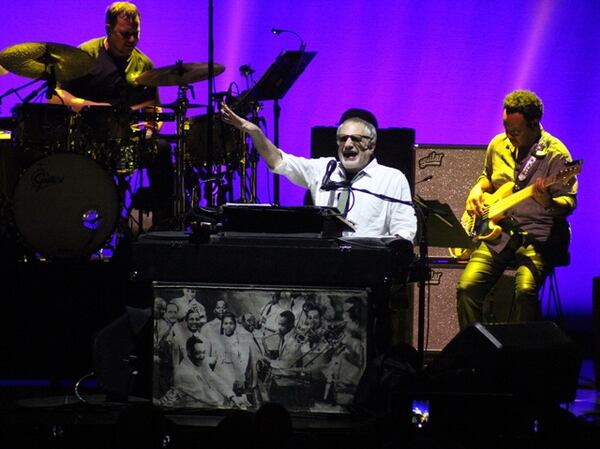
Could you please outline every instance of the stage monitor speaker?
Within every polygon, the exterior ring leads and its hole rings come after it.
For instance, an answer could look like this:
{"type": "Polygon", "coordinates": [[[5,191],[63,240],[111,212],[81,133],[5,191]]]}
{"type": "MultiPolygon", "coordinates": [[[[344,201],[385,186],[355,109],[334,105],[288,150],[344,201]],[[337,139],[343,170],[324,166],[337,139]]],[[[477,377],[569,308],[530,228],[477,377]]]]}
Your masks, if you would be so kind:
{"type": "Polygon", "coordinates": [[[506,324],[487,324],[475,323],[459,333],[428,366],[426,370],[434,386],[450,393],[484,394],[516,397],[548,403],[569,402],[575,399],[581,360],[576,344],[562,332],[555,323],[548,321],[506,324]]]}
{"type": "MultiPolygon", "coordinates": [[[[416,183],[414,193],[425,200],[436,200],[449,205],[452,211],[459,221],[463,213],[467,196],[469,191],[483,170],[485,151],[486,147],[481,145],[442,145],[420,144],[415,147],[414,179],[416,183]],[[422,181],[430,177],[429,181],[422,181]]],[[[429,256],[438,257],[449,257],[448,248],[436,248],[430,247],[428,252],[429,256]]]]}
{"type": "MultiPolygon", "coordinates": [[[[413,171],[414,157],[415,130],[411,128],[382,128],[377,130],[377,141],[375,155],[380,164],[395,168],[401,171],[407,178],[411,187],[414,185],[413,171]]],[[[336,137],[337,127],[330,127],[318,126],[311,129],[311,158],[328,157],[337,157],[337,148],[336,137]]]]}
{"type": "MultiPolygon", "coordinates": [[[[426,284],[425,351],[440,352],[459,331],[456,302],[456,285],[464,268],[464,264],[454,263],[430,263],[432,277],[426,284]]],[[[483,310],[484,321],[492,323],[497,322],[507,322],[510,317],[514,287],[515,270],[507,270],[501,277],[486,297],[483,310]]],[[[418,312],[418,286],[414,283],[411,287],[413,292],[411,305],[412,321],[411,337],[413,345],[417,346],[418,312]]]]}

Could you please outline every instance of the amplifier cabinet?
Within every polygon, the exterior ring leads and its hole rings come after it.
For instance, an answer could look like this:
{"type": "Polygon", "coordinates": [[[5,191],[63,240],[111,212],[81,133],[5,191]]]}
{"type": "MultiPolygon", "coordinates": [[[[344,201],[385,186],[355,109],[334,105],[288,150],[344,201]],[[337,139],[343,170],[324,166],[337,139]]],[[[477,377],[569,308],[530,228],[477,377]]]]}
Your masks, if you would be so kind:
{"type": "MultiPolygon", "coordinates": [[[[431,263],[432,278],[426,285],[425,302],[425,351],[440,352],[446,345],[459,331],[456,303],[456,285],[464,269],[464,264],[454,263],[431,263]]],[[[514,288],[514,270],[507,270],[490,292],[484,303],[484,322],[492,323],[497,322],[505,322],[509,320],[514,288]]],[[[412,284],[412,301],[410,305],[412,312],[412,343],[416,348],[418,339],[418,306],[419,290],[417,284],[412,284]]]]}

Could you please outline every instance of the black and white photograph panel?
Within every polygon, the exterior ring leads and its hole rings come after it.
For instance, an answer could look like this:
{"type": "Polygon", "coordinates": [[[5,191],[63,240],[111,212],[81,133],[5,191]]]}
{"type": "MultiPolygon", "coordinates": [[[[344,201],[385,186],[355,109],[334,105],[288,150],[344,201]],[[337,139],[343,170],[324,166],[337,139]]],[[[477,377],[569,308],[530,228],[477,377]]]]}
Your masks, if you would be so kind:
{"type": "Polygon", "coordinates": [[[257,409],[265,402],[277,402],[294,412],[347,413],[366,365],[368,289],[347,289],[196,284],[178,284],[154,283],[153,403],[170,408],[227,409],[257,409]]]}

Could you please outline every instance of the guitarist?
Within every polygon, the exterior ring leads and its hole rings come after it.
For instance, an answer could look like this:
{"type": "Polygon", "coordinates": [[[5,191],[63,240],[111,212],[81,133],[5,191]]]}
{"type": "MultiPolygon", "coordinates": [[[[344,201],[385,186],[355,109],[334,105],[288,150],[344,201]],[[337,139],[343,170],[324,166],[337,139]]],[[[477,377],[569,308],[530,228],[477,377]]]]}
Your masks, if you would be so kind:
{"type": "Polygon", "coordinates": [[[472,255],[457,285],[457,306],[460,329],[476,321],[483,321],[482,308],[485,297],[508,266],[516,266],[514,311],[512,317],[516,322],[541,320],[541,307],[538,298],[538,292],[550,270],[558,264],[568,265],[568,247],[570,232],[566,219],[576,206],[577,181],[573,177],[566,183],[557,182],[548,186],[543,180],[555,175],[566,167],[572,160],[568,150],[561,141],[544,130],[540,123],[543,112],[543,103],[532,91],[516,90],[505,97],[503,107],[503,121],[505,132],[494,137],[489,144],[486,152],[483,170],[466,201],[466,212],[478,218],[485,216],[485,196],[493,193],[507,182],[513,182],[517,190],[533,184],[533,194],[507,211],[506,216],[497,223],[503,230],[495,239],[482,241],[472,255]]]}

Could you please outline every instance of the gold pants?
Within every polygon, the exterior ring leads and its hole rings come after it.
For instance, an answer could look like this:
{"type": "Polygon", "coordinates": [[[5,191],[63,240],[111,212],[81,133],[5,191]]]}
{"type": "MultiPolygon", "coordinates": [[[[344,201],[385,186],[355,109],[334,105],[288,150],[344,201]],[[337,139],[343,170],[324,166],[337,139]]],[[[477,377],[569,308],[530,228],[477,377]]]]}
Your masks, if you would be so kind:
{"type": "Polygon", "coordinates": [[[513,303],[514,311],[511,315],[513,321],[520,322],[541,320],[541,306],[538,297],[539,290],[543,284],[550,268],[544,258],[533,244],[524,243],[521,235],[514,235],[504,249],[498,254],[491,252],[486,243],[482,242],[472,255],[457,284],[457,307],[459,323],[461,329],[476,321],[482,321],[482,312],[484,299],[488,293],[508,266],[516,267],[515,286],[513,303]]]}

